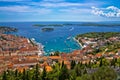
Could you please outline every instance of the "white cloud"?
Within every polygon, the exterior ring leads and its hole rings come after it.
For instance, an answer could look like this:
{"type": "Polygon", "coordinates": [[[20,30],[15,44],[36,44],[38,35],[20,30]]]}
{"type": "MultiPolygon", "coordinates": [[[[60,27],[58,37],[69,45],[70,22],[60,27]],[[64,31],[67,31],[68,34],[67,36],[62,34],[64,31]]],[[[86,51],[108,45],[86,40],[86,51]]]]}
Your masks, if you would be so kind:
{"type": "MultiPolygon", "coordinates": [[[[41,6],[41,7],[47,7],[47,8],[59,8],[59,7],[89,7],[93,5],[96,5],[94,3],[72,3],[72,2],[58,2],[58,3],[53,3],[53,2],[32,2],[30,5],[41,6]]],[[[97,4],[96,4],[97,5],[97,4]]]]}
{"type": "Polygon", "coordinates": [[[83,14],[88,13],[90,12],[90,9],[85,9],[73,8],[70,8],[66,9],[60,9],[61,12],[63,12],[75,14],[82,14],[85,13],[83,14]]]}
{"type": "Polygon", "coordinates": [[[29,10],[29,7],[27,6],[6,6],[4,7],[0,7],[0,11],[4,11],[17,12],[29,12],[28,8],[29,10]]]}
{"type": "Polygon", "coordinates": [[[23,0],[0,0],[0,1],[7,2],[12,2],[21,1],[25,1],[23,0]]]}
{"type": "Polygon", "coordinates": [[[41,14],[48,14],[52,12],[52,10],[51,9],[41,8],[42,9],[38,9],[35,11],[41,14]]]}
{"type": "Polygon", "coordinates": [[[43,0],[43,2],[63,2],[65,0],[43,0]]]}
{"type": "Polygon", "coordinates": [[[5,7],[0,7],[0,11],[14,12],[21,13],[32,13],[39,14],[37,13],[43,14],[47,14],[51,12],[51,10],[46,8],[35,8],[28,6],[3,6],[5,7]]]}
{"type": "Polygon", "coordinates": [[[92,13],[96,15],[108,17],[120,17],[120,9],[114,6],[110,6],[106,8],[100,8],[92,7],[92,13]]]}

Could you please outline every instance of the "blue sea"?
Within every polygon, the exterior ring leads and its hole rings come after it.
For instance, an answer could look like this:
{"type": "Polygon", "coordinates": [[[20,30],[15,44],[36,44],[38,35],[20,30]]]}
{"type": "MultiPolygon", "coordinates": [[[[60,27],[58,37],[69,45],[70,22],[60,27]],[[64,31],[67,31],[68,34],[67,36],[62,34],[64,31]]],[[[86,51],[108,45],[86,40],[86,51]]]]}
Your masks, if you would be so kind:
{"type": "MultiPolygon", "coordinates": [[[[74,24],[83,23],[81,22],[0,22],[0,26],[6,26],[18,28],[18,32],[12,33],[10,34],[14,34],[27,37],[28,38],[35,38],[36,41],[40,43],[43,43],[41,44],[45,46],[44,47],[45,55],[49,55],[51,53],[49,52],[57,51],[69,53],[73,51],[73,50],[77,50],[82,48],[81,47],[73,38],[74,37],[78,34],[81,34],[91,32],[111,32],[109,31],[116,32],[120,32],[120,26],[108,27],[104,26],[100,27],[94,26],[71,26],[57,27],[53,27],[54,29],[54,31],[45,32],[41,31],[41,28],[43,27],[36,27],[32,25],[37,24],[64,24],[69,23],[74,24]]],[[[114,23],[112,22],[97,22],[103,24],[103,23],[105,24],[109,24],[114,23]]],[[[120,22],[113,22],[115,23],[119,23],[120,22]]],[[[48,26],[46,27],[51,27],[49,26],[48,26]]]]}

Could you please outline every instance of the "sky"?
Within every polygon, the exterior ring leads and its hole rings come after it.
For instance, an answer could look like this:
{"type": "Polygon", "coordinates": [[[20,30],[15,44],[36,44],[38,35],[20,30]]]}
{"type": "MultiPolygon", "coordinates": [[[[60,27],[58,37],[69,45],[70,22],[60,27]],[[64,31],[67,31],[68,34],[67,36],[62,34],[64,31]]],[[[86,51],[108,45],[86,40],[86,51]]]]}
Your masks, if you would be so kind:
{"type": "Polygon", "coordinates": [[[0,0],[0,22],[13,22],[36,21],[79,21],[83,22],[104,21],[120,21],[120,0],[0,0]]]}

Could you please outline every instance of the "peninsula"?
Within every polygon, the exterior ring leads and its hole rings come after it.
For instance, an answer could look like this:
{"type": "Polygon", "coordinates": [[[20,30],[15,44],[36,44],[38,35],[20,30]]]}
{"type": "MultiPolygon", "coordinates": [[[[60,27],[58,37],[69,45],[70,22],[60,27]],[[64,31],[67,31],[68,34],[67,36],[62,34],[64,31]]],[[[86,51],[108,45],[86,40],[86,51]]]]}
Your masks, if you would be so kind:
{"type": "Polygon", "coordinates": [[[0,26],[0,33],[11,32],[17,32],[18,30],[18,29],[10,27],[4,26],[0,26]]]}

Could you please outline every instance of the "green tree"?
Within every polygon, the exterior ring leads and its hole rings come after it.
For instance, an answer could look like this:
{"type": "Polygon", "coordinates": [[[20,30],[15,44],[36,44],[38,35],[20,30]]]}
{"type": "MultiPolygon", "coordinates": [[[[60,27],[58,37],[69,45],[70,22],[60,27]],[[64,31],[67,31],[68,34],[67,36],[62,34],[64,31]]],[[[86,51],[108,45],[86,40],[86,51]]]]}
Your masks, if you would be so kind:
{"type": "Polygon", "coordinates": [[[77,75],[77,76],[81,76],[82,74],[81,68],[79,63],[78,65],[75,66],[75,71],[77,75]]]}
{"type": "Polygon", "coordinates": [[[75,61],[72,60],[71,63],[71,69],[75,69],[74,68],[76,64],[75,61]]]}
{"type": "Polygon", "coordinates": [[[116,60],[116,66],[119,66],[120,68],[120,58],[116,60]]]}
{"type": "Polygon", "coordinates": [[[83,71],[83,74],[87,74],[87,72],[86,67],[83,71]]]}
{"type": "Polygon", "coordinates": [[[6,71],[4,71],[2,80],[7,80],[7,75],[6,71]]]}
{"type": "Polygon", "coordinates": [[[100,62],[99,67],[102,67],[103,65],[102,59],[100,59],[100,62]]]}
{"type": "Polygon", "coordinates": [[[16,68],[15,73],[15,77],[18,77],[18,70],[16,68]]]}
{"type": "Polygon", "coordinates": [[[35,69],[33,75],[32,79],[33,78],[35,80],[39,80],[40,79],[39,66],[40,65],[36,64],[35,69]]]}
{"type": "Polygon", "coordinates": [[[22,74],[22,78],[23,80],[27,80],[26,74],[26,70],[24,69],[22,74]]]}
{"type": "Polygon", "coordinates": [[[111,63],[110,61],[110,65],[115,67],[116,61],[117,63],[116,57],[115,59],[112,59],[111,63]]]}
{"type": "Polygon", "coordinates": [[[42,80],[46,80],[46,77],[47,73],[45,67],[43,69],[42,76],[42,80]]]}
{"type": "Polygon", "coordinates": [[[79,80],[93,80],[91,75],[87,74],[84,75],[83,74],[79,80]]]}
{"type": "Polygon", "coordinates": [[[107,67],[103,66],[99,68],[96,72],[92,74],[93,78],[93,80],[116,80],[117,79],[117,75],[115,71],[111,68],[106,66],[107,67]]]}
{"type": "Polygon", "coordinates": [[[65,64],[61,69],[59,77],[59,80],[64,80],[69,79],[69,73],[67,68],[65,64]]]}
{"type": "Polygon", "coordinates": [[[29,71],[27,69],[26,74],[26,80],[30,80],[29,77],[29,71]]]}
{"type": "Polygon", "coordinates": [[[70,78],[70,80],[76,80],[77,75],[75,71],[76,70],[69,70],[70,78]]]}

